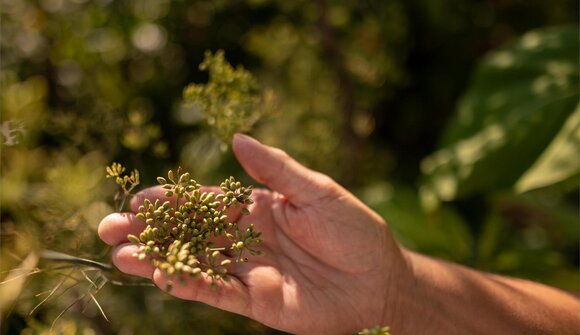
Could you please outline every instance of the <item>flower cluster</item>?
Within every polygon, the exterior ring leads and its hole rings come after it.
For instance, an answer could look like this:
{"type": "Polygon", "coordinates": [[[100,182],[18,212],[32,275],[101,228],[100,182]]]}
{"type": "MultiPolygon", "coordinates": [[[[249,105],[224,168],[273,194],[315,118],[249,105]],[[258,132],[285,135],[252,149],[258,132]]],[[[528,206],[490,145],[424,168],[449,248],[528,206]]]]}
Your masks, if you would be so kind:
{"type": "Polygon", "coordinates": [[[175,174],[171,169],[166,178],[158,176],[157,180],[166,191],[165,195],[169,200],[164,201],[158,200],[152,201],[145,199],[135,217],[146,223],[146,227],[138,236],[128,235],[129,241],[139,245],[139,251],[133,255],[141,260],[149,259],[150,263],[170,276],[184,274],[197,278],[203,273],[214,280],[227,280],[227,269],[233,260],[237,262],[245,262],[244,252],[254,255],[262,255],[261,251],[254,249],[260,242],[260,232],[254,230],[254,226],[250,225],[244,229],[239,226],[237,220],[231,220],[227,214],[228,209],[239,206],[243,215],[250,215],[246,206],[254,203],[250,198],[252,187],[245,187],[231,176],[220,185],[221,193],[209,192],[202,192],[199,184],[187,173],[178,168],[175,174]],[[221,237],[225,237],[232,245],[220,246],[215,242],[221,237]]]}
{"type": "Polygon", "coordinates": [[[124,194],[129,194],[136,186],[140,184],[140,176],[138,170],[133,170],[129,175],[125,174],[126,168],[119,163],[113,162],[111,165],[106,167],[106,178],[114,178],[116,183],[122,188],[124,194]]]}
{"type": "Polygon", "coordinates": [[[274,111],[275,99],[272,91],[268,90],[261,92],[252,74],[241,66],[235,68],[226,61],[223,50],[219,50],[214,54],[206,52],[204,61],[199,66],[200,70],[209,72],[209,81],[205,84],[190,84],[184,89],[183,96],[186,104],[201,111],[210,128],[226,147],[235,133],[247,131],[259,120],[264,116],[274,111]]]}

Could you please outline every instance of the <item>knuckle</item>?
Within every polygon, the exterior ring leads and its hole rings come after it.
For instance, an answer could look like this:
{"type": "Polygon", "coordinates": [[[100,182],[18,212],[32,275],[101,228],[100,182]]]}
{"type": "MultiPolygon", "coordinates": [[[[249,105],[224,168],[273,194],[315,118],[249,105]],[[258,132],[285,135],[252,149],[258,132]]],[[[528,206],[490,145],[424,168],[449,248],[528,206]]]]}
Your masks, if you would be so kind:
{"type": "Polygon", "coordinates": [[[316,183],[321,191],[320,196],[322,198],[332,198],[337,197],[341,194],[342,188],[333,178],[327,175],[317,172],[316,173],[316,183]]]}

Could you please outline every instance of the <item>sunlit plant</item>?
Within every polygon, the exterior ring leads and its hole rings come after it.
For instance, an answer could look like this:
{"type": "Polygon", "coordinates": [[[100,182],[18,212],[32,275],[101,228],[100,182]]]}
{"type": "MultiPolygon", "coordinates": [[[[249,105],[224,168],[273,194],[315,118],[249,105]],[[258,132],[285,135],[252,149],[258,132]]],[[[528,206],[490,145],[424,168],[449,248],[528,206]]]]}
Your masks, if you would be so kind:
{"type": "MultiPolygon", "coordinates": [[[[227,269],[233,259],[237,262],[246,262],[245,252],[251,255],[262,255],[261,251],[254,248],[262,242],[259,238],[261,233],[254,230],[253,224],[243,229],[238,224],[238,220],[230,218],[227,213],[232,207],[238,207],[243,215],[250,215],[246,206],[254,203],[250,198],[252,186],[245,187],[232,176],[220,184],[221,194],[201,191],[201,186],[179,167],[175,172],[171,170],[167,173],[167,177],[158,177],[157,181],[166,190],[165,195],[169,200],[162,201],[145,199],[136,216],[148,226],[137,236],[128,234],[128,240],[139,246],[139,251],[133,255],[142,261],[146,259],[169,276],[184,274],[197,279],[203,273],[213,280],[228,280],[227,269]],[[228,246],[219,246],[214,240],[220,236],[224,237],[232,244],[228,246]]],[[[119,163],[113,163],[107,170],[107,176],[115,179],[126,198],[134,187],[139,175],[136,170],[129,175],[121,175],[125,170],[119,163]]]]}
{"type": "Polygon", "coordinates": [[[140,183],[140,175],[138,170],[134,170],[128,174],[125,173],[126,168],[119,163],[113,162],[111,165],[106,167],[106,178],[113,178],[118,185],[119,185],[120,189],[116,194],[114,199],[116,204],[117,211],[121,211],[123,208],[126,201],[131,194],[131,193],[140,183]]]}
{"type": "Polygon", "coordinates": [[[190,84],[184,89],[183,96],[185,103],[191,107],[199,109],[213,133],[222,141],[222,148],[226,147],[235,133],[248,131],[259,120],[273,109],[274,101],[274,94],[269,90],[262,92],[258,89],[258,85],[252,74],[241,66],[234,67],[226,61],[223,50],[219,50],[214,54],[209,51],[206,52],[204,61],[199,66],[200,70],[209,72],[209,81],[205,84],[190,84]]]}

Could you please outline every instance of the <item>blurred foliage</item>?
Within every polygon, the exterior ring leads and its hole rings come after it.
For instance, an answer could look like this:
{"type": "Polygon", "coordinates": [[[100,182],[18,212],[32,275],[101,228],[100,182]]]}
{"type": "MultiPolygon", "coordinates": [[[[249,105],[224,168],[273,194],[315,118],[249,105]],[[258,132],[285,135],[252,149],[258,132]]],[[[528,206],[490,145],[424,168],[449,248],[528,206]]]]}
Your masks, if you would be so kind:
{"type": "Polygon", "coordinates": [[[456,213],[452,208],[445,207],[436,212],[424,211],[418,195],[412,188],[401,185],[396,187],[383,183],[378,183],[372,186],[366,187],[359,196],[370,206],[378,212],[388,222],[398,241],[409,248],[431,255],[462,263],[468,263],[472,255],[473,238],[463,218],[456,213]]]}
{"type": "Polygon", "coordinates": [[[46,334],[59,314],[71,306],[53,326],[58,334],[174,334],[186,329],[189,334],[234,334],[277,333],[252,321],[196,303],[179,301],[153,288],[128,286],[140,283],[118,273],[79,265],[55,271],[62,263],[35,259],[41,249],[52,249],[85,259],[109,263],[109,250],[97,237],[96,228],[102,217],[113,210],[113,186],[104,181],[104,167],[114,160],[141,171],[143,180],[154,180],[154,176],[179,164],[206,185],[243,172],[230,153],[220,151],[220,141],[209,135],[197,111],[181,99],[187,84],[212,85],[211,74],[198,69],[206,50],[224,50],[234,69],[242,65],[253,75],[259,99],[267,98],[261,92],[275,92],[276,112],[254,123],[253,135],[266,143],[283,148],[310,167],[325,172],[347,186],[388,220],[398,239],[409,248],[485,270],[542,281],[561,288],[578,291],[578,105],[578,3],[562,0],[433,1],[273,0],[200,1],[162,0],[0,0],[0,87],[0,206],[1,212],[0,281],[11,280],[0,285],[1,333],[46,334]],[[107,322],[87,292],[92,292],[111,322],[107,322]],[[96,292],[89,280],[109,283],[96,292]],[[59,285],[50,300],[33,309],[59,285]],[[451,182],[451,193],[440,187],[451,182]],[[84,295],[83,304],[70,304],[84,295]],[[34,275],[18,277],[31,269],[34,275]]]}
{"type": "Polygon", "coordinates": [[[459,104],[457,119],[443,134],[443,148],[425,159],[421,165],[428,178],[427,186],[424,190],[427,197],[430,191],[438,198],[449,201],[478,192],[493,191],[516,186],[519,192],[553,184],[576,174],[578,166],[570,157],[578,152],[580,131],[579,106],[580,89],[578,60],[579,34],[578,25],[569,27],[529,32],[511,46],[499,50],[488,56],[478,69],[469,88],[459,104]],[[532,166],[543,154],[547,155],[538,164],[549,165],[542,167],[532,166]],[[534,168],[540,172],[527,171],[534,168]]]}
{"type": "Polygon", "coordinates": [[[235,133],[249,131],[255,123],[272,109],[274,97],[271,91],[265,92],[263,98],[259,96],[256,82],[252,75],[241,66],[234,69],[225,59],[223,50],[219,50],[214,56],[210,51],[205,53],[205,59],[200,65],[200,70],[209,72],[209,79],[207,84],[190,84],[184,90],[184,102],[192,109],[191,114],[201,114],[200,116],[192,115],[195,119],[205,119],[212,130],[222,142],[222,147],[227,148],[235,133]]]}

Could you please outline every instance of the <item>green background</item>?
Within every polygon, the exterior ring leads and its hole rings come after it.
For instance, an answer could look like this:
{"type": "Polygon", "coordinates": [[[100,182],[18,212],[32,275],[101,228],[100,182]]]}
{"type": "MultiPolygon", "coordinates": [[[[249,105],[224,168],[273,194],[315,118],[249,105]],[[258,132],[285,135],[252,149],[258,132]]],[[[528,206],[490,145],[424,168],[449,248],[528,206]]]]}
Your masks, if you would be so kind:
{"type": "MultiPolygon", "coordinates": [[[[578,157],[580,113],[578,106],[578,2],[562,0],[548,1],[495,0],[491,1],[356,1],[216,0],[212,1],[70,0],[0,0],[1,39],[0,106],[2,129],[0,191],[2,281],[15,271],[44,270],[0,285],[3,334],[46,334],[59,314],[91,287],[80,268],[55,269],[60,264],[34,260],[35,251],[49,249],[107,263],[111,252],[98,238],[95,230],[101,218],[112,211],[114,185],[104,178],[104,167],[114,161],[140,170],[145,184],[153,184],[156,176],[179,164],[203,184],[218,183],[230,174],[251,182],[196,109],[182,103],[182,89],[190,83],[206,83],[208,74],[198,69],[206,50],[224,49],[227,60],[252,72],[261,91],[275,93],[275,107],[254,125],[249,133],[267,144],[283,148],[307,166],[331,175],[384,217],[405,247],[486,271],[532,279],[575,292],[579,291],[578,157]],[[31,314],[32,308],[61,283],[53,296],[31,314]]],[[[278,334],[252,321],[196,303],[177,300],[151,287],[106,285],[95,295],[110,321],[105,321],[94,302],[73,305],[53,326],[57,334],[278,334]]],[[[85,273],[94,281],[100,273],[85,273]]],[[[124,283],[132,280],[115,273],[124,283]]]]}

